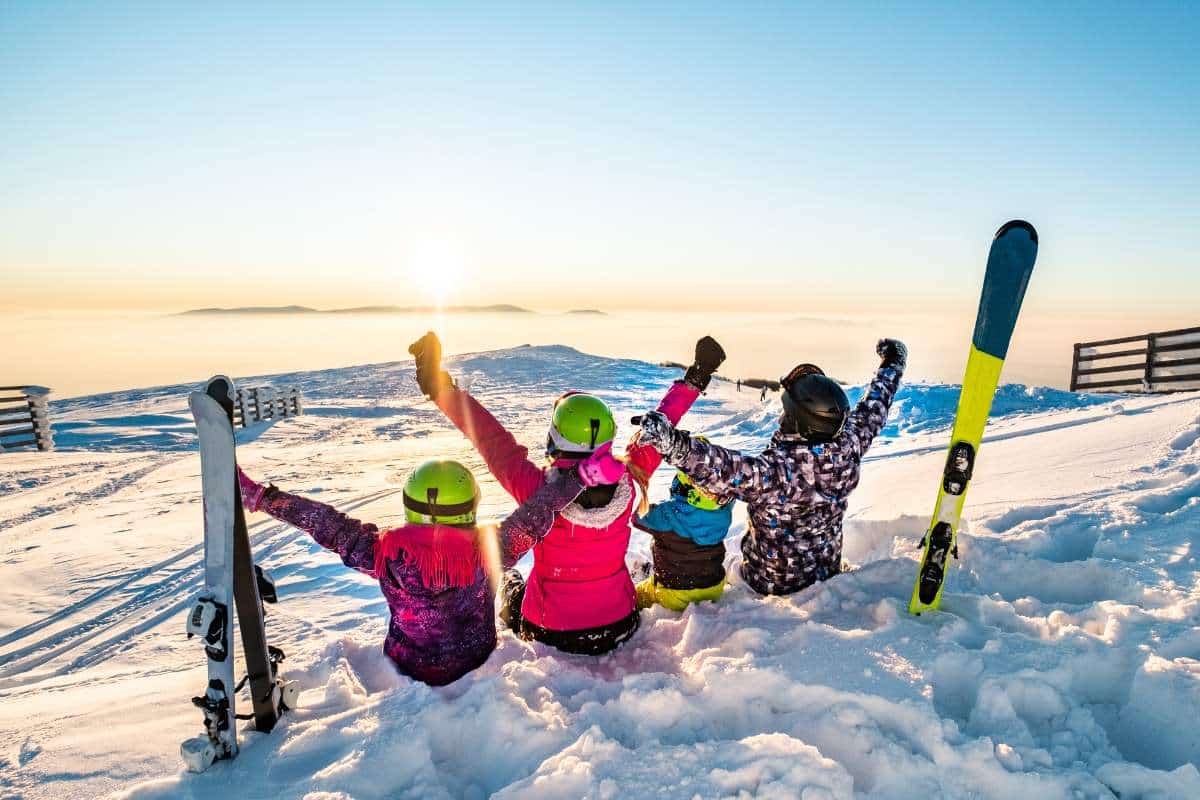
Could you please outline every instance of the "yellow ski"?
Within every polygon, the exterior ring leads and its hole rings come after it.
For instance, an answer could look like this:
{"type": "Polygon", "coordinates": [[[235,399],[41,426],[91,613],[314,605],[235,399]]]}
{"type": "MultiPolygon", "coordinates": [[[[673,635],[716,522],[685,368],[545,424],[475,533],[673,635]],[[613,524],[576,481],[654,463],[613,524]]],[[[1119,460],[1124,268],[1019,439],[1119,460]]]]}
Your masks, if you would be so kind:
{"type": "Polygon", "coordinates": [[[1037,254],[1038,236],[1032,225],[1025,221],[1015,220],[1007,223],[996,233],[989,254],[977,317],[945,466],[932,519],[923,542],[924,548],[920,567],[909,605],[910,614],[939,608],[949,556],[957,557],[956,536],[967,491],[1011,338],[1037,254]]]}

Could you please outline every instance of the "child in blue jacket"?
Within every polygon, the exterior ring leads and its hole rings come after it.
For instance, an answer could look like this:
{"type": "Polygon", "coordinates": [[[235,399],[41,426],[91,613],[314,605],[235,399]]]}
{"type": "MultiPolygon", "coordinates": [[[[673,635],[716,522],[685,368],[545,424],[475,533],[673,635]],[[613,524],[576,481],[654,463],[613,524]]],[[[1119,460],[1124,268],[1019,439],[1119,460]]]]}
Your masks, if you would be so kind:
{"type": "Polygon", "coordinates": [[[634,526],[652,536],[653,576],[638,584],[636,588],[639,609],[658,604],[675,611],[682,611],[692,602],[717,601],[725,588],[725,539],[732,521],[732,498],[722,499],[707,493],[695,486],[683,472],[678,472],[672,483],[669,500],[653,505],[645,514],[634,518],[634,526]]]}

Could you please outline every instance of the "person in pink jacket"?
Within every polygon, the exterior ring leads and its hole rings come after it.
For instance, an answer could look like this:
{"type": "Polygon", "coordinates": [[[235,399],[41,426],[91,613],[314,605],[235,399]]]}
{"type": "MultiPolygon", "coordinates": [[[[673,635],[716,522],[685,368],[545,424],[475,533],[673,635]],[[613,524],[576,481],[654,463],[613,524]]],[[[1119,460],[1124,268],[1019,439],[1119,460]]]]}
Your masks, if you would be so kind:
{"type": "MultiPolygon", "coordinates": [[[[526,582],[514,569],[506,574],[501,590],[501,619],[523,639],[535,639],[568,653],[599,654],[610,651],[631,637],[640,624],[634,584],[624,561],[631,533],[631,518],[639,504],[639,489],[644,499],[646,481],[663,460],[656,451],[633,441],[625,454],[628,473],[587,489],[557,515],[549,533],[533,548],[534,564],[526,582]]],[[[416,378],[421,389],[472,442],[499,483],[520,505],[546,483],[562,480],[562,474],[602,448],[610,447],[617,428],[611,412],[597,396],[576,392],[567,393],[556,402],[545,449],[550,464],[542,466],[529,459],[528,452],[487,410],[465,391],[458,388],[441,366],[441,343],[431,331],[408,349],[416,357],[416,378]]],[[[671,387],[657,408],[669,419],[678,423],[707,385],[726,355],[710,336],[697,342],[695,361],[671,387]]]]}

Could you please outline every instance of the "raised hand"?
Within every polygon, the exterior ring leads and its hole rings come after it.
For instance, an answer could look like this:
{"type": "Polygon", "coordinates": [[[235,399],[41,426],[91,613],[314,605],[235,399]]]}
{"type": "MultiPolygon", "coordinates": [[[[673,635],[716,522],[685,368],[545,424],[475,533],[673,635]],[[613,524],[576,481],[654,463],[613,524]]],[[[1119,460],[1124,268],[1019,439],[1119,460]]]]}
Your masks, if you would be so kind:
{"type": "Polygon", "coordinates": [[[453,379],[441,368],[442,348],[439,338],[430,330],[407,349],[414,356],[416,364],[416,380],[423,394],[435,400],[443,389],[454,387],[453,379]]]}
{"type": "Polygon", "coordinates": [[[876,351],[883,366],[891,366],[903,369],[906,364],[907,356],[907,349],[903,342],[895,339],[885,338],[878,341],[876,351]]]}
{"type": "Polygon", "coordinates": [[[694,361],[685,374],[684,381],[701,391],[706,390],[713,374],[726,359],[726,355],[720,344],[710,336],[705,336],[696,342],[694,361]]]}
{"type": "Polygon", "coordinates": [[[662,453],[672,442],[672,438],[675,428],[668,418],[661,412],[656,410],[641,416],[633,418],[633,423],[640,426],[638,443],[650,446],[662,453]]]}

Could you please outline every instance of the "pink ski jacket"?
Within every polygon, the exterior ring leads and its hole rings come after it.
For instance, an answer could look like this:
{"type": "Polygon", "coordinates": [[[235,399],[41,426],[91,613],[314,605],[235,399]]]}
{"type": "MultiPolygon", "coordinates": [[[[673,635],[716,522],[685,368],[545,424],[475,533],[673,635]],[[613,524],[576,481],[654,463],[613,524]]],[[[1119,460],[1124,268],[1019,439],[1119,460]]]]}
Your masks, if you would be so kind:
{"type": "MultiPolygon", "coordinates": [[[[628,617],[636,611],[636,593],[624,559],[631,533],[631,518],[637,504],[637,488],[627,473],[607,507],[587,509],[574,502],[559,513],[546,537],[533,548],[534,565],[528,579],[521,612],[525,620],[548,630],[568,631],[602,627],[628,617]]],[[[447,417],[471,440],[497,481],[520,505],[543,485],[558,478],[558,470],[540,467],[528,458],[528,451],[481,405],[464,390],[446,389],[435,400],[447,417]]],[[[672,385],[657,409],[677,424],[699,396],[699,390],[679,380],[672,385]]],[[[634,446],[626,452],[630,463],[650,474],[661,464],[662,456],[650,446],[634,446]]]]}

